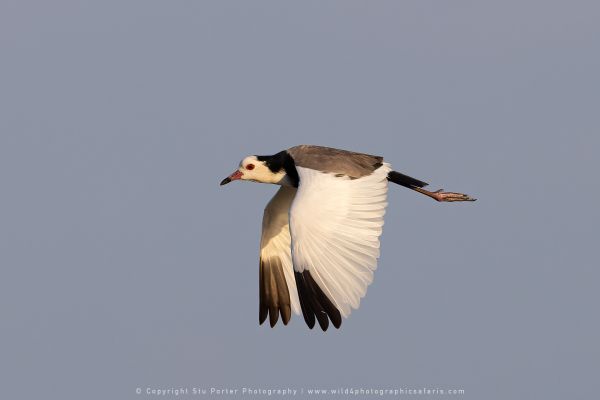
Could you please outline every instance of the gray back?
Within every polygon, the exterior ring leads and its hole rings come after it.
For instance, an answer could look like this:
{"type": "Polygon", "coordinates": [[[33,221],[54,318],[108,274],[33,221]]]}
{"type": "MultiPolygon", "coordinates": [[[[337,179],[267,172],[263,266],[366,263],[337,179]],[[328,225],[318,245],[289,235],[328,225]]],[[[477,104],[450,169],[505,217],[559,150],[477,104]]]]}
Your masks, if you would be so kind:
{"type": "Polygon", "coordinates": [[[297,166],[318,170],[330,173],[346,175],[352,178],[359,178],[370,174],[382,165],[383,157],[320,146],[310,145],[298,145],[287,150],[294,160],[297,166]]]}

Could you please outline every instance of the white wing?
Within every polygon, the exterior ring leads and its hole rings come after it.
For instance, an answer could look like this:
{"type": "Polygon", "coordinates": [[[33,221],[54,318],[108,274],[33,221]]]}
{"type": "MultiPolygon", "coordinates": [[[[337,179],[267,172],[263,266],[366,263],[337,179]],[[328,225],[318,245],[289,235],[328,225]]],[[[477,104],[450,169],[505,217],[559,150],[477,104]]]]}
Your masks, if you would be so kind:
{"type": "Polygon", "coordinates": [[[296,192],[295,188],[282,186],[266,206],[263,217],[260,257],[260,290],[259,323],[263,323],[269,314],[271,327],[276,324],[280,312],[284,324],[287,324],[291,316],[290,310],[297,314],[300,314],[300,307],[293,270],[291,255],[289,224],[289,209],[296,192]]]}
{"type": "Polygon", "coordinates": [[[330,310],[332,304],[343,317],[347,317],[353,309],[359,308],[360,299],[366,294],[367,285],[371,284],[379,255],[379,238],[382,232],[383,218],[387,204],[388,173],[391,169],[388,164],[384,164],[370,175],[355,179],[328,174],[308,168],[296,167],[301,181],[290,210],[290,227],[292,242],[292,256],[301,304],[306,322],[313,327],[315,316],[324,330],[328,326],[327,315],[337,327],[341,322],[341,317],[338,322],[335,310],[330,310]],[[332,303],[326,305],[328,299],[332,303]]]}

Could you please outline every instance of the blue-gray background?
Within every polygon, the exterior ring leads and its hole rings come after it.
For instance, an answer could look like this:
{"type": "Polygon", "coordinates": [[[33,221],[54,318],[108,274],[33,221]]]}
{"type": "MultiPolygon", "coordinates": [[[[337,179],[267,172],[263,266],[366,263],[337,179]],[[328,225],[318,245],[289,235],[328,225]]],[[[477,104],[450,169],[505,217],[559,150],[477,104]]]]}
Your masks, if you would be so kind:
{"type": "Polygon", "coordinates": [[[3,0],[0,6],[0,282],[2,398],[136,398],[135,388],[182,386],[464,388],[468,398],[592,398],[599,369],[598,272],[598,167],[600,84],[600,7],[593,1],[251,1],[73,1],[33,2],[3,0]],[[365,300],[338,331],[309,331],[298,316],[286,328],[258,326],[258,247],[262,209],[276,188],[239,182],[222,188],[217,185],[246,154],[269,154],[300,143],[321,144],[383,155],[399,170],[443,188],[475,194],[478,203],[442,205],[400,187],[391,188],[379,268],[365,300]]]}

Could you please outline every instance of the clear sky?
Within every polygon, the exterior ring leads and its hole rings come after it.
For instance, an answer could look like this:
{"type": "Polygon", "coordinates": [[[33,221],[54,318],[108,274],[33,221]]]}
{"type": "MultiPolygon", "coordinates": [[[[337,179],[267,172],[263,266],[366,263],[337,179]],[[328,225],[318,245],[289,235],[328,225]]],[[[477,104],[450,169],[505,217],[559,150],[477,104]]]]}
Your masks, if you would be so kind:
{"type": "Polygon", "coordinates": [[[146,388],[192,387],[324,388],[463,388],[467,399],[591,399],[597,392],[600,351],[598,243],[600,67],[600,5],[591,1],[1,1],[0,8],[0,398],[147,399],[146,388]],[[248,154],[269,154],[306,142],[383,155],[396,169],[443,189],[467,192],[480,199],[474,204],[440,204],[401,187],[391,187],[378,269],[364,301],[338,331],[310,331],[297,315],[287,327],[258,326],[258,249],[262,211],[276,187],[248,183],[218,184],[248,154]]]}

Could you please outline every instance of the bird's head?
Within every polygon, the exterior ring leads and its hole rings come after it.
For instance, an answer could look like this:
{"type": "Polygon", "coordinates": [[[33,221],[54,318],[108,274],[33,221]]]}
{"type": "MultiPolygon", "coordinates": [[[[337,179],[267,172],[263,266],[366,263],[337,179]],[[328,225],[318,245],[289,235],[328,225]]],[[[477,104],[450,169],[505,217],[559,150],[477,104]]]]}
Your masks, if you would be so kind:
{"type": "Polygon", "coordinates": [[[281,184],[286,176],[285,170],[283,168],[273,171],[267,161],[266,157],[260,157],[252,155],[245,158],[239,163],[239,168],[221,182],[220,185],[224,185],[235,180],[247,180],[256,182],[276,184],[281,184]]]}

